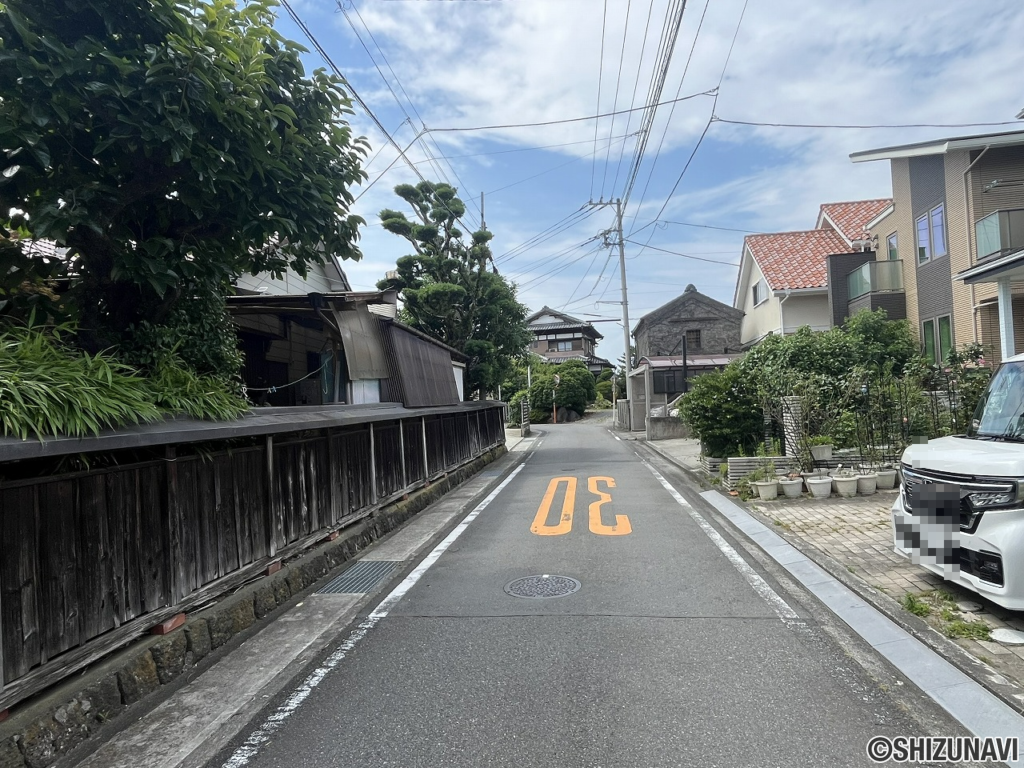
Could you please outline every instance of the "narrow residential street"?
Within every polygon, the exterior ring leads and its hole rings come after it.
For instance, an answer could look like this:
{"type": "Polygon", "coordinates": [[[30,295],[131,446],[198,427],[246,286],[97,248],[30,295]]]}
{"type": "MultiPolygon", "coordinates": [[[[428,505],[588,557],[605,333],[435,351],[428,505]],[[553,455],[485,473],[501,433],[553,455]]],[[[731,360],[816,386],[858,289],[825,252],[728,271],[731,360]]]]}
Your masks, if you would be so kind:
{"type": "Polygon", "coordinates": [[[873,736],[955,736],[967,733],[911,684],[905,684],[863,641],[845,633],[833,616],[787,579],[779,580],[715,521],[713,510],[669,465],[611,434],[606,415],[575,424],[542,427],[528,456],[456,538],[381,589],[382,605],[371,607],[331,645],[331,655],[314,661],[261,710],[209,766],[466,766],[755,766],[870,765],[865,748],[873,736]],[[518,586],[524,595],[565,593],[563,597],[514,597],[517,579],[539,577],[518,586]]]}

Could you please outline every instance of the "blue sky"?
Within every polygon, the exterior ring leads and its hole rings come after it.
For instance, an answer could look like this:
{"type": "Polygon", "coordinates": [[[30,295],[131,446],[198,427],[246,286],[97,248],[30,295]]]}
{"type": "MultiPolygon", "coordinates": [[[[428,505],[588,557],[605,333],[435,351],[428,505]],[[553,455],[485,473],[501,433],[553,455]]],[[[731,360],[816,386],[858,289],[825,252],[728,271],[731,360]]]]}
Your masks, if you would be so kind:
{"type": "MultiPolygon", "coordinates": [[[[1024,67],[1024,6],[1017,0],[976,0],[971,3],[913,0],[852,0],[846,3],[783,0],[688,0],[660,100],[719,89],[717,98],[702,96],[658,108],[625,216],[627,238],[662,250],[626,242],[630,324],[681,293],[688,282],[714,298],[731,304],[743,234],[709,227],[771,232],[813,228],[820,203],[890,196],[887,163],[851,164],[850,152],[933,138],[1014,129],[1014,125],[997,128],[806,129],[740,126],[709,120],[713,114],[724,120],[825,125],[1011,122],[1024,105],[1020,74],[1024,67]],[[679,176],[705,128],[707,132],[684,175],[679,176]]],[[[425,126],[435,129],[558,121],[645,105],[671,0],[342,0],[346,14],[331,0],[291,0],[294,9],[345,76],[403,148],[425,126]]],[[[581,210],[589,201],[623,196],[643,113],[536,127],[430,133],[407,152],[426,179],[451,181],[468,205],[466,224],[478,225],[480,192],[484,192],[486,221],[499,269],[519,286],[519,299],[533,311],[547,305],[588,320],[620,317],[619,294],[619,270],[599,234],[613,225],[612,209],[581,210]],[[552,237],[526,248],[516,248],[558,222],[552,237]]],[[[370,289],[407,249],[377,225],[377,211],[402,204],[391,191],[395,185],[418,180],[401,159],[381,175],[397,154],[358,105],[351,124],[379,154],[367,167],[370,184],[354,209],[368,220],[361,239],[362,261],[343,265],[357,291],[370,289]]],[[[615,362],[623,351],[622,325],[604,321],[598,354],[615,362]]],[[[281,7],[278,28],[286,37],[311,46],[281,7]]],[[[305,56],[309,70],[325,65],[318,54],[305,56]]]]}

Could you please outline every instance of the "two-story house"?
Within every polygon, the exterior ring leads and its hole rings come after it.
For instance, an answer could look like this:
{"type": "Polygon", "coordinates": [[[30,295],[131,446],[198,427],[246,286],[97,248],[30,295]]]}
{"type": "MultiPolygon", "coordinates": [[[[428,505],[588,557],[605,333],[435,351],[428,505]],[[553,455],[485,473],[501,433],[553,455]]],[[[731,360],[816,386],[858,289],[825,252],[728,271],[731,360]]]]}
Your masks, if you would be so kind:
{"type": "Polygon", "coordinates": [[[589,371],[597,377],[603,370],[614,368],[610,362],[594,354],[597,342],[604,337],[589,323],[545,306],[525,319],[534,338],[530,345],[530,351],[542,357],[546,362],[559,363],[574,359],[586,361],[589,371]]]}
{"type": "Polygon", "coordinates": [[[822,204],[814,230],[752,235],[745,236],[733,305],[745,313],[741,327],[741,341],[744,349],[754,345],[770,334],[791,334],[804,325],[816,330],[826,330],[841,322],[846,316],[848,301],[842,297],[838,301],[830,292],[839,276],[845,286],[846,273],[873,258],[866,226],[892,203],[889,198],[822,204]],[[851,257],[837,262],[829,258],[837,255],[851,257]]]}
{"type": "MultiPolygon", "coordinates": [[[[974,341],[983,344],[989,357],[996,360],[1024,351],[1024,131],[941,139],[852,153],[853,162],[890,161],[894,204],[867,227],[879,260],[900,263],[907,318],[919,335],[925,356],[940,361],[953,347],[974,341]]],[[[879,281],[892,280],[893,274],[877,275],[879,281]]]]}

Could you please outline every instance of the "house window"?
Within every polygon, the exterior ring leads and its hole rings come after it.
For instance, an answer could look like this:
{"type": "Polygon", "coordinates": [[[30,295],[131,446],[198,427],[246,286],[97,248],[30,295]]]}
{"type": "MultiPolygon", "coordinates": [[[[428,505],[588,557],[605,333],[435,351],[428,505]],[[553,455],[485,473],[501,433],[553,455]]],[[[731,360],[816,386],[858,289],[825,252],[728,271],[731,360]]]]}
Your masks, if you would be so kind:
{"type": "Polygon", "coordinates": [[[698,328],[694,330],[687,330],[685,333],[686,344],[688,349],[699,349],[701,346],[701,332],[698,328]]]}
{"type": "Polygon", "coordinates": [[[572,350],[583,350],[583,339],[572,339],[572,350]]]}
{"type": "Polygon", "coordinates": [[[887,239],[887,252],[889,260],[898,260],[897,234],[893,232],[887,239]]]}
{"type": "Polygon", "coordinates": [[[944,204],[940,204],[927,213],[916,220],[916,230],[919,264],[926,264],[930,260],[947,254],[944,208],[944,204]]]}
{"type": "Polygon", "coordinates": [[[548,351],[557,351],[562,352],[567,351],[571,351],[573,342],[570,340],[562,340],[558,341],[553,341],[549,342],[548,351]]]}
{"type": "Polygon", "coordinates": [[[916,232],[917,238],[918,260],[919,264],[927,263],[931,257],[929,239],[928,216],[922,216],[916,220],[916,232]]]}
{"type": "Polygon", "coordinates": [[[944,213],[944,205],[940,205],[930,211],[930,222],[932,241],[932,253],[934,257],[945,256],[947,252],[944,213]]]}
{"type": "Polygon", "coordinates": [[[945,361],[953,348],[953,338],[951,316],[947,315],[934,319],[927,320],[922,323],[922,343],[924,356],[929,364],[933,365],[945,361]]]}
{"type": "Polygon", "coordinates": [[[763,279],[757,281],[752,288],[752,293],[753,305],[756,306],[767,300],[767,292],[766,285],[763,279]]]}

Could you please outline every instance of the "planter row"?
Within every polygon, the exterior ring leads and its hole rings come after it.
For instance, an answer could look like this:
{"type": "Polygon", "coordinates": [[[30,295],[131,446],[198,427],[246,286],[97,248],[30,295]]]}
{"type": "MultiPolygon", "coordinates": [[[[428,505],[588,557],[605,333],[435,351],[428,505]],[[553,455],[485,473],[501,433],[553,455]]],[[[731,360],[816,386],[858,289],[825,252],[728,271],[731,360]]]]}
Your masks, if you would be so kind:
{"type": "Polygon", "coordinates": [[[761,500],[775,500],[781,490],[785,498],[799,498],[802,494],[805,486],[813,498],[827,498],[834,492],[841,497],[850,498],[858,495],[872,495],[879,489],[888,490],[894,489],[897,479],[897,471],[893,469],[850,476],[819,476],[814,473],[806,473],[802,479],[780,478],[774,481],[757,481],[751,483],[761,500]]]}

